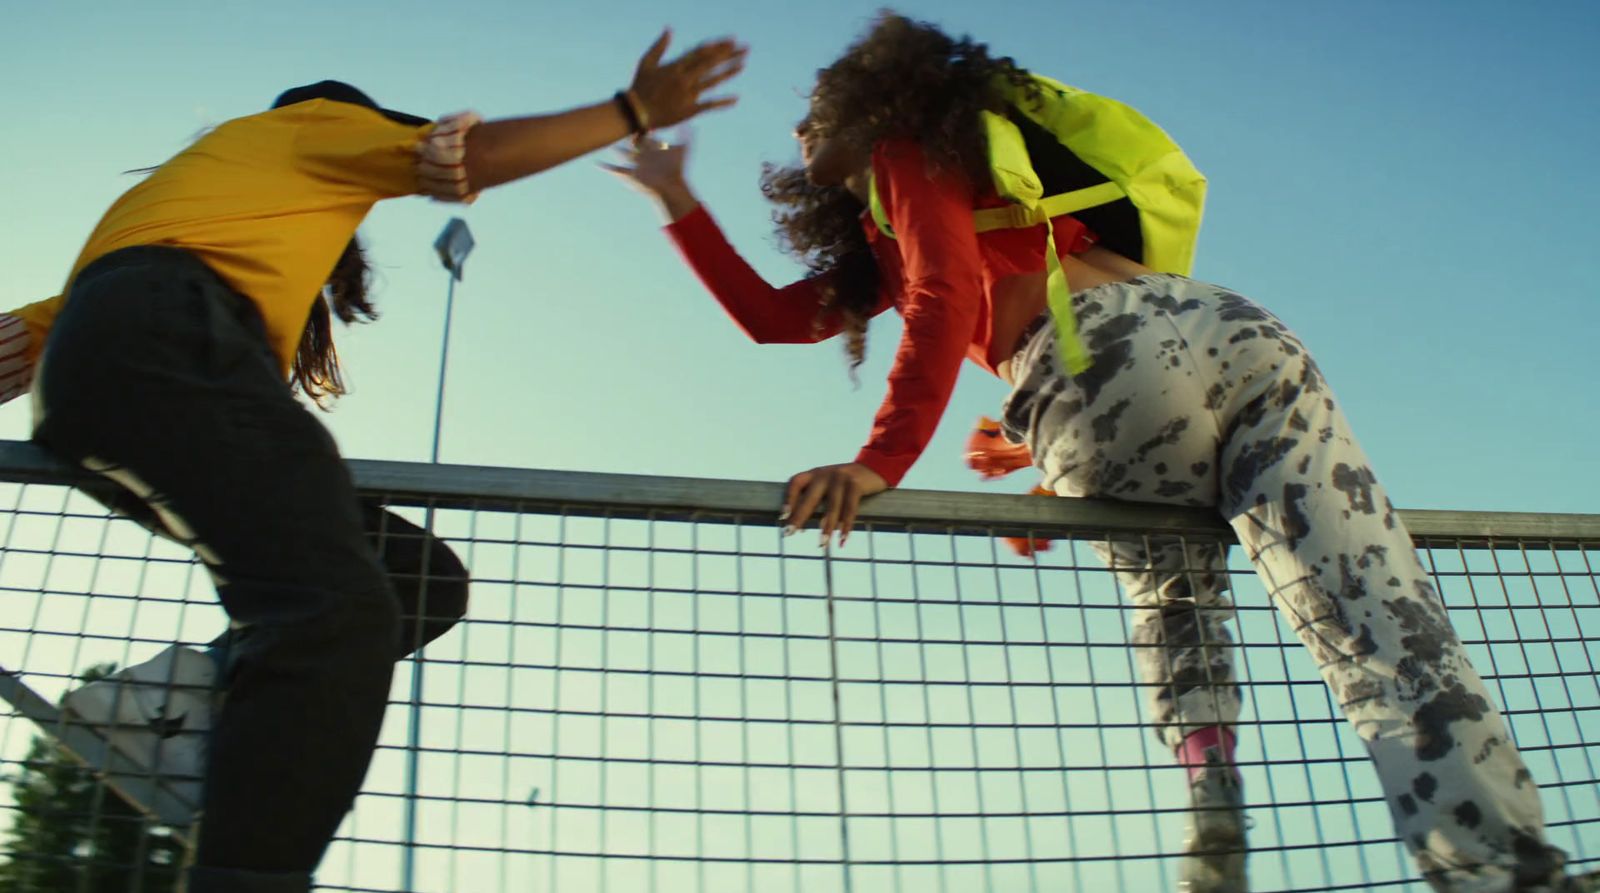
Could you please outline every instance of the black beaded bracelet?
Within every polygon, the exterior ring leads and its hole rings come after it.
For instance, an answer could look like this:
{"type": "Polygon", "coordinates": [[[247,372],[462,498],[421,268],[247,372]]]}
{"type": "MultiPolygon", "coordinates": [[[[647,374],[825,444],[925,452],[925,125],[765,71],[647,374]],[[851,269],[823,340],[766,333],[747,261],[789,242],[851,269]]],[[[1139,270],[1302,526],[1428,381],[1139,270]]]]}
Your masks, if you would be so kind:
{"type": "Polygon", "coordinates": [[[642,110],[637,106],[637,102],[629,90],[619,90],[614,95],[614,100],[618,105],[629,126],[631,134],[643,134],[647,129],[646,123],[642,118],[642,110]]]}

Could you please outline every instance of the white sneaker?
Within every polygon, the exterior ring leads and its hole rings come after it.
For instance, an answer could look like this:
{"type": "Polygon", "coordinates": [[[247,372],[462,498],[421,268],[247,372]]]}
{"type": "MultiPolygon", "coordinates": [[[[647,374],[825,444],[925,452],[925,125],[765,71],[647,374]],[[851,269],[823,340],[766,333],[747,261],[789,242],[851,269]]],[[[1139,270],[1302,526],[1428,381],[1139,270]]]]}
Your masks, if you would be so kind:
{"type": "Polygon", "coordinates": [[[129,667],[68,693],[61,702],[70,722],[80,719],[151,776],[159,777],[166,788],[199,809],[217,672],[216,663],[204,653],[175,644],[144,663],[129,667]]]}
{"type": "Polygon", "coordinates": [[[1247,854],[1246,831],[1247,825],[1243,812],[1242,790],[1234,767],[1223,760],[1219,749],[1212,748],[1205,751],[1206,765],[1196,776],[1191,785],[1190,827],[1186,839],[1186,855],[1180,867],[1178,890],[1182,893],[1248,893],[1245,866],[1247,854]]]}

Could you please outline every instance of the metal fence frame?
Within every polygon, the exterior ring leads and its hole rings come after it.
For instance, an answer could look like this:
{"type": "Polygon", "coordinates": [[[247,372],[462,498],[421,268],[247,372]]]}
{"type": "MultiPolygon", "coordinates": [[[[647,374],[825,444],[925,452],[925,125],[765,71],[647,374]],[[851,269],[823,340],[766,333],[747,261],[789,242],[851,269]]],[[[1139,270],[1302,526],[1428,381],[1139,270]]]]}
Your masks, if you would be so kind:
{"type": "MultiPolygon", "coordinates": [[[[437,510],[453,509],[560,513],[564,515],[745,524],[764,518],[775,520],[784,489],[777,483],[363,460],[349,462],[358,487],[365,493],[382,494],[388,503],[437,510]]],[[[897,490],[870,499],[863,504],[859,521],[878,530],[990,536],[1003,535],[1074,539],[1123,534],[1189,535],[1233,542],[1232,532],[1214,512],[1198,509],[1094,500],[1046,499],[1007,495],[897,490]]],[[[1600,515],[1420,510],[1403,510],[1399,513],[1418,546],[1492,550],[1499,544],[1532,540],[1554,551],[1600,548],[1600,515]]],[[[98,477],[64,467],[28,443],[0,442],[0,481],[48,485],[73,485],[90,490],[105,486],[98,477]]],[[[413,776],[406,796],[414,805],[418,796],[413,776]]],[[[413,710],[416,706],[420,684],[413,686],[413,710]]]]}
{"type": "MultiPolygon", "coordinates": [[[[563,509],[570,513],[603,512],[619,517],[650,514],[660,517],[775,516],[784,491],[782,483],[354,459],[348,462],[359,490],[385,494],[397,503],[423,506],[511,510],[563,509]]],[[[858,517],[887,529],[934,529],[959,533],[1060,536],[1109,533],[1206,534],[1232,540],[1232,531],[1215,512],[1203,509],[1094,499],[1036,499],[1012,495],[900,489],[866,499],[858,517]]],[[[1600,514],[1401,509],[1398,514],[1419,545],[1445,541],[1476,549],[1496,540],[1540,539],[1562,548],[1600,547],[1600,514]]],[[[29,443],[0,440],[0,480],[21,483],[80,485],[92,489],[105,486],[98,476],[63,465],[29,443]]]]}

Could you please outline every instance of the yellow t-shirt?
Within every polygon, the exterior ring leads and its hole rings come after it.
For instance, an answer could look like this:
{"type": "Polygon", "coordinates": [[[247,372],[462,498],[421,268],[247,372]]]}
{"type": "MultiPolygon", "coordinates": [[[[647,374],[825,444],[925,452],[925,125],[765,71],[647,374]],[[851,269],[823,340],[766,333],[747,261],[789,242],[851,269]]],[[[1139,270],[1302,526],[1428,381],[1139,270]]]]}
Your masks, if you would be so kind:
{"type": "Polygon", "coordinates": [[[34,359],[77,274],[94,260],[120,248],[143,245],[183,247],[197,255],[230,286],[253,301],[264,319],[268,340],[287,378],[311,309],[340,254],[375,201],[419,192],[416,147],[435,125],[408,128],[362,106],[328,100],[313,100],[226,122],[212,130],[119,198],[100,220],[74,264],[61,296],[11,311],[28,325],[34,359]]]}

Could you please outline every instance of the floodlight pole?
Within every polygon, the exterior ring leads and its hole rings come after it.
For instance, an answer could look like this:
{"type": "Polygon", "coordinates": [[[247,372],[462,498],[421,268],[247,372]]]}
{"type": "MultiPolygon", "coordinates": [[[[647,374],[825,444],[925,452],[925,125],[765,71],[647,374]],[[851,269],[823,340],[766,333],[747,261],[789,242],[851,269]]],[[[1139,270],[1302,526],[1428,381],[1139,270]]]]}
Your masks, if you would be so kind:
{"type": "MultiPolygon", "coordinates": [[[[409,892],[415,889],[415,852],[417,841],[417,825],[421,711],[423,688],[424,658],[419,647],[411,655],[412,669],[405,776],[405,807],[402,855],[402,890],[409,892]]],[[[430,462],[438,464],[440,453],[442,422],[455,286],[462,276],[465,261],[475,244],[467,224],[461,218],[451,218],[434,243],[435,250],[449,275],[430,458],[430,462]]],[[[419,629],[426,611],[425,594],[429,578],[426,562],[431,550],[425,543],[419,584],[418,615],[416,619],[419,629]]],[[[431,505],[425,509],[424,530],[433,535],[434,510],[431,505]]]]}

